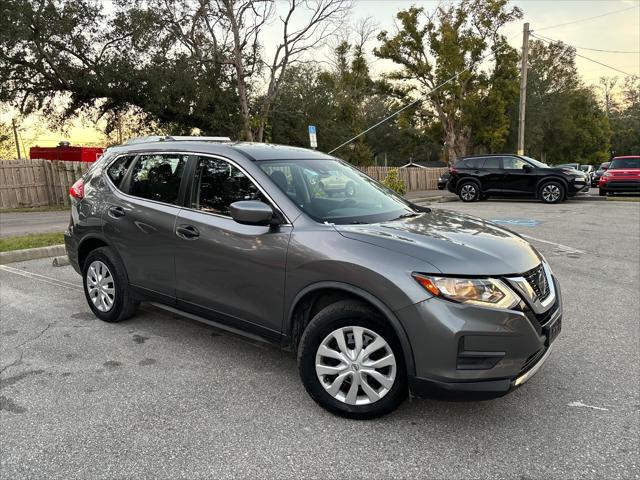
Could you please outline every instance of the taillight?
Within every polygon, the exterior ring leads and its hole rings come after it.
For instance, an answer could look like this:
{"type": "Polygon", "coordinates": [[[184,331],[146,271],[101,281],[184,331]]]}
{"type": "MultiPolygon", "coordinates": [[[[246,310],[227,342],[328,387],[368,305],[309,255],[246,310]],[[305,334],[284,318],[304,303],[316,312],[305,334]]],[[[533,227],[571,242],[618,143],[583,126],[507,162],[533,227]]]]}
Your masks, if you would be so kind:
{"type": "Polygon", "coordinates": [[[82,200],[84,196],[84,182],[82,178],[78,180],[70,187],[69,191],[69,195],[73,198],[77,200],[82,200]]]}

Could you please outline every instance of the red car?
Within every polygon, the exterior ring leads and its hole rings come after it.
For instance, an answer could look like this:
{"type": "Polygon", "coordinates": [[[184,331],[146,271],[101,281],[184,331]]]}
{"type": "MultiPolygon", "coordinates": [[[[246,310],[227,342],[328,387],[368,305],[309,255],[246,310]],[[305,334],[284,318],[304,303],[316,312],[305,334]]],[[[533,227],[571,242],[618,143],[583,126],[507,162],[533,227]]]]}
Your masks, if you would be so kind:
{"type": "Polygon", "coordinates": [[[607,171],[603,173],[598,183],[600,196],[604,196],[608,194],[627,192],[636,192],[640,193],[640,156],[622,156],[620,157],[615,157],[611,162],[607,171]]]}

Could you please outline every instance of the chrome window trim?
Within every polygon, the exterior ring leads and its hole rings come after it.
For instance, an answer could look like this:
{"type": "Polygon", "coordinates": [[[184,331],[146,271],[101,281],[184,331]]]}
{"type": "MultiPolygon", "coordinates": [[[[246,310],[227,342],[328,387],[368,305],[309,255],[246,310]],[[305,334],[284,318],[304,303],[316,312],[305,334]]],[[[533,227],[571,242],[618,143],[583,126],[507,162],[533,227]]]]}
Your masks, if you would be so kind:
{"type": "Polygon", "coordinates": [[[528,300],[533,310],[537,315],[545,312],[555,303],[556,297],[555,287],[550,269],[546,262],[542,262],[543,267],[549,288],[549,293],[545,299],[541,301],[536,295],[528,281],[523,277],[507,277],[506,280],[508,280],[510,284],[516,288],[517,292],[528,300]]]}
{"type": "Polygon", "coordinates": [[[287,221],[278,226],[292,226],[292,223],[285,213],[273,199],[257,181],[243,167],[233,160],[219,155],[189,151],[154,151],[146,152],[124,152],[117,155],[104,166],[103,170],[103,174],[108,184],[120,194],[130,198],[152,202],[157,204],[170,206],[203,214],[233,220],[232,216],[229,216],[207,212],[189,207],[162,202],[143,198],[128,194],[119,189],[111,180],[106,171],[116,160],[122,156],[132,156],[137,157],[145,155],[156,154],[161,154],[195,156],[202,156],[209,157],[228,162],[240,170],[269,201],[283,217],[287,221]]]}

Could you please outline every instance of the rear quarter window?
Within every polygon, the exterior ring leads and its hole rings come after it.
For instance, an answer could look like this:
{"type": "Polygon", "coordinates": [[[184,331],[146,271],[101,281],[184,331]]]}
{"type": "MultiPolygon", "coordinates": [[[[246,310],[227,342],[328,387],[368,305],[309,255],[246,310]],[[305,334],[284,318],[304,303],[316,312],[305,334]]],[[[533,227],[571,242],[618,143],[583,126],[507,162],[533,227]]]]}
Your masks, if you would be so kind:
{"type": "Polygon", "coordinates": [[[107,169],[107,174],[110,179],[115,186],[119,189],[121,189],[122,182],[125,175],[131,163],[135,157],[135,155],[128,155],[119,157],[112,163],[111,163],[107,169]]]}

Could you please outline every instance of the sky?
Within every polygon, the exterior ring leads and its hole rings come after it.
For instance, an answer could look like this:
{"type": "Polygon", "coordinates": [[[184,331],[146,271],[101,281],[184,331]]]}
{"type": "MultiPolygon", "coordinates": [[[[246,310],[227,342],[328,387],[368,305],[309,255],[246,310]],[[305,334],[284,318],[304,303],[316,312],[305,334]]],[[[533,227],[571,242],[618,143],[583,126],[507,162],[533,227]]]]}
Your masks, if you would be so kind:
{"type": "MultiPolygon", "coordinates": [[[[529,22],[532,32],[578,47],[578,54],[619,70],[615,70],[578,56],[577,65],[580,74],[586,84],[597,84],[601,76],[624,76],[623,72],[640,76],[640,19],[640,0],[513,0],[511,4],[516,5],[524,12],[523,20],[505,26],[503,32],[513,46],[520,49],[522,44],[522,30],[524,22],[529,22]],[[595,51],[590,49],[631,52],[636,53],[616,53],[595,51]],[[623,9],[627,11],[605,15],[623,9]]],[[[47,129],[45,120],[37,115],[32,115],[21,124],[21,139],[27,149],[33,145],[48,146],[56,145],[60,140],[67,140],[74,144],[100,144],[103,135],[96,128],[78,121],[74,122],[65,134],[47,129]]],[[[355,22],[369,16],[381,30],[393,31],[395,27],[395,13],[414,5],[422,6],[427,10],[435,8],[440,0],[355,0],[351,20],[355,22]]],[[[277,21],[271,24],[265,32],[264,41],[266,56],[271,55],[279,37],[279,26],[277,21]]],[[[393,68],[393,64],[368,56],[373,63],[372,71],[375,76],[393,68]]],[[[9,121],[12,114],[0,112],[3,121],[9,121]]],[[[287,4],[279,1],[276,8],[284,8],[287,4]]],[[[375,45],[375,39],[369,46],[370,51],[375,45]]]]}

